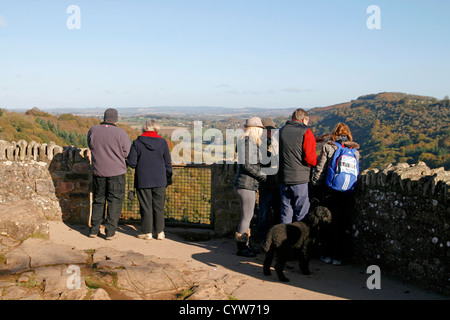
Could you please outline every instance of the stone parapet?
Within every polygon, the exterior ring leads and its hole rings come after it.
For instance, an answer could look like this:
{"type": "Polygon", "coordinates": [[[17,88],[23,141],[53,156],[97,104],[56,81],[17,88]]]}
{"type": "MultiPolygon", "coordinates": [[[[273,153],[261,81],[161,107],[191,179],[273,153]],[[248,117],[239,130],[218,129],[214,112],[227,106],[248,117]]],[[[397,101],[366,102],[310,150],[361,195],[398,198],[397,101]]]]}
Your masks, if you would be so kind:
{"type": "Polygon", "coordinates": [[[212,221],[214,225],[215,233],[220,236],[232,234],[235,232],[240,218],[240,209],[239,200],[234,192],[233,186],[235,177],[237,173],[237,164],[230,164],[224,163],[222,164],[212,164],[211,175],[211,199],[212,221]]]}
{"type": "Polygon", "coordinates": [[[383,170],[372,169],[362,172],[357,193],[355,199],[355,211],[352,218],[352,225],[348,227],[348,232],[352,237],[352,254],[355,259],[364,263],[378,265],[382,270],[406,281],[416,283],[444,294],[450,295],[450,199],[449,195],[450,185],[450,173],[442,168],[431,169],[421,162],[415,165],[404,164],[390,165],[383,170]]]}
{"type": "Polygon", "coordinates": [[[375,169],[368,169],[361,173],[358,186],[362,189],[377,189],[393,191],[408,195],[417,195],[427,197],[434,197],[442,199],[446,199],[450,198],[450,172],[445,170],[443,167],[435,169],[431,169],[423,162],[419,162],[418,164],[410,165],[406,163],[401,163],[396,165],[390,164],[383,170],[375,169]]]}
{"type": "Polygon", "coordinates": [[[11,202],[16,202],[20,200],[28,200],[44,209],[45,217],[52,220],[61,220],[86,223],[90,213],[90,194],[92,177],[88,149],[81,149],[73,147],[60,147],[52,142],[48,144],[41,144],[34,141],[28,143],[24,140],[9,142],[0,140],[0,187],[0,203],[11,202]]]}

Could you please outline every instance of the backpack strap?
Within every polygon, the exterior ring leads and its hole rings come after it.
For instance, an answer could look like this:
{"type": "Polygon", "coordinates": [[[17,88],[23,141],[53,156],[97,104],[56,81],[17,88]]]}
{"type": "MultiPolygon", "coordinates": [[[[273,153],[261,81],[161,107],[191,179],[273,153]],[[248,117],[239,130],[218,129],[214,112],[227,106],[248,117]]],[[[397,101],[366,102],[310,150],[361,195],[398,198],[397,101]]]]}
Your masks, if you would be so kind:
{"type": "Polygon", "coordinates": [[[334,143],[338,148],[339,149],[343,147],[341,144],[335,141],[333,141],[334,143]]]}

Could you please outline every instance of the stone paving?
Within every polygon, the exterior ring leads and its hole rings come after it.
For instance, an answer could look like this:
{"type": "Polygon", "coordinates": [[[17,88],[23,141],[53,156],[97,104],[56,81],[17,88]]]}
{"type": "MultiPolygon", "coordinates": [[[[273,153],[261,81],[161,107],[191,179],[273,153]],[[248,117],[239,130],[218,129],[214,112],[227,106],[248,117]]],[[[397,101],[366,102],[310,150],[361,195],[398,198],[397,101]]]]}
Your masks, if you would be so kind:
{"type": "Polygon", "coordinates": [[[364,267],[349,265],[334,267],[315,260],[311,261],[311,275],[305,276],[300,273],[296,262],[290,261],[285,268],[291,283],[281,283],[274,277],[265,277],[262,272],[263,253],[254,258],[237,257],[233,239],[196,236],[179,228],[166,229],[166,240],[143,240],[136,238],[137,228],[130,225],[121,225],[114,240],[106,241],[103,235],[93,239],[88,237],[88,227],[80,225],[70,225],[60,221],[48,221],[27,203],[18,203],[10,207],[1,206],[0,211],[4,213],[16,212],[13,214],[0,214],[0,300],[175,300],[179,299],[198,300],[284,300],[399,299],[449,299],[444,296],[422,290],[410,285],[382,276],[382,290],[369,290],[366,286],[367,275],[364,267]],[[34,211],[33,219],[28,218],[27,210],[34,211]]]}
{"type": "Polygon", "coordinates": [[[151,300],[158,299],[171,300],[188,298],[197,300],[208,299],[221,300],[230,298],[228,292],[239,286],[239,278],[234,281],[229,275],[223,279],[212,278],[207,272],[192,272],[188,266],[179,260],[175,259],[166,259],[139,253],[130,250],[122,251],[109,247],[105,247],[92,250],[78,250],[69,245],[56,244],[47,239],[29,238],[20,243],[2,235],[0,239],[4,260],[0,267],[0,299],[7,300],[22,300],[26,299],[41,300],[105,300],[112,299],[129,300],[151,300]]]}

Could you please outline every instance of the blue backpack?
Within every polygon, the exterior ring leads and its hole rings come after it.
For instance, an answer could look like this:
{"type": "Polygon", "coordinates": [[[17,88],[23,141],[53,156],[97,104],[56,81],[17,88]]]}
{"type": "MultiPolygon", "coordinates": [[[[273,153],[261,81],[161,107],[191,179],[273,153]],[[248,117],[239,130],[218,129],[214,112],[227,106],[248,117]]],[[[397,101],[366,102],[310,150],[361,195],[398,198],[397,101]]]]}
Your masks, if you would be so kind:
{"type": "Polygon", "coordinates": [[[334,142],[338,148],[335,152],[332,159],[331,163],[327,171],[326,176],[326,185],[335,190],[343,192],[354,192],[356,188],[356,185],[359,173],[359,163],[358,158],[356,155],[356,149],[344,147],[340,144],[336,142],[334,142]]]}

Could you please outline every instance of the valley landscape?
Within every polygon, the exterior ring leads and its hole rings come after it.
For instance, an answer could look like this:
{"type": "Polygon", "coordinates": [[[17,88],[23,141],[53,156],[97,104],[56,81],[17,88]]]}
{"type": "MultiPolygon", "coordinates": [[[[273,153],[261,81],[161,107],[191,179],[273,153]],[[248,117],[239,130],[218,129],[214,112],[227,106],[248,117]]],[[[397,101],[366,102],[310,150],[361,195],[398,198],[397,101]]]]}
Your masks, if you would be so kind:
{"type": "MultiPolygon", "coordinates": [[[[361,145],[361,169],[374,168],[381,168],[390,163],[406,162],[411,164],[422,161],[432,168],[443,167],[450,170],[450,101],[447,96],[441,100],[436,98],[402,93],[386,92],[361,96],[351,101],[324,107],[307,109],[311,118],[310,125],[316,137],[329,134],[337,122],[344,122],[351,128],[355,141],[361,145]]],[[[140,134],[142,126],[148,118],[156,119],[162,126],[161,134],[168,142],[171,149],[179,142],[170,140],[173,130],[183,128],[193,131],[194,121],[201,121],[203,131],[212,128],[220,130],[225,138],[226,129],[235,129],[242,128],[246,118],[253,116],[272,118],[280,129],[291,114],[298,106],[290,108],[277,109],[257,108],[191,107],[118,108],[120,115],[119,125],[126,131],[132,140],[140,134]]],[[[60,145],[72,145],[78,147],[87,147],[86,137],[90,127],[101,122],[104,110],[99,108],[89,109],[44,109],[32,108],[28,110],[10,110],[0,109],[0,140],[15,141],[23,139],[29,142],[33,140],[40,143],[48,143],[52,141],[60,145]]],[[[204,142],[203,149],[210,143],[204,142]]],[[[320,151],[318,143],[318,155],[320,151]]]]}

